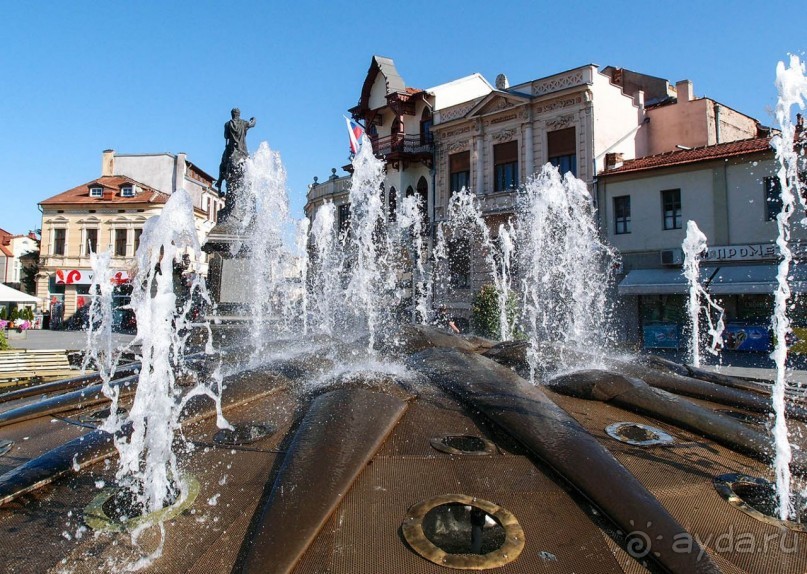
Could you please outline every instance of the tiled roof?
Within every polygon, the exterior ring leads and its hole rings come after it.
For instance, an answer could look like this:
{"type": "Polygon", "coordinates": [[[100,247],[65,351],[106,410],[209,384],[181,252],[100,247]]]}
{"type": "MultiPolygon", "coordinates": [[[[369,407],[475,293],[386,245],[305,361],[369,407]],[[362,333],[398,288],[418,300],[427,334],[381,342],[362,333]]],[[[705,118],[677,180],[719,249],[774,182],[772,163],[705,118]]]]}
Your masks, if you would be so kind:
{"type": "Polygon", "coordinates": [[[416,88],[410,87],[406,87],[405,91],[406,91],[407,94],[412,95],[418,94],[424,91],[424,90],[416,88]]]}
{"type": "Polygon", "coordinates": [[[625,161],[621,166],[601,171],[600,176],[612,175],[687,164],[710,160],[726,158],[767,151],[771,149],[769,137],[760,137],[713,145],[694,148],[686,150],[679,150],[625,161]]]}
{"type": "Polygon", "coordinates": [[[102,177],[41,201],[39,205],[59,205],[94,204],[98,205],[121,204],[165,204],[169,197],[167,194],[160,192],[127,177],[121,176],[102,176],[102,177]],[[120,195],[120,188],[126,185],[137,186],[141,191],[132,197],[124,197],[120,195]],[[104,198],[90,197],[89,192],[90,187],[99,187],[104,187],[104,198]]]}
{"type": "Polygon", "coordinates": [[[0,245],[0,253],[1,253],[7,257],[13,257],[13,253],[6,247],[4,245],[0,245]]]}

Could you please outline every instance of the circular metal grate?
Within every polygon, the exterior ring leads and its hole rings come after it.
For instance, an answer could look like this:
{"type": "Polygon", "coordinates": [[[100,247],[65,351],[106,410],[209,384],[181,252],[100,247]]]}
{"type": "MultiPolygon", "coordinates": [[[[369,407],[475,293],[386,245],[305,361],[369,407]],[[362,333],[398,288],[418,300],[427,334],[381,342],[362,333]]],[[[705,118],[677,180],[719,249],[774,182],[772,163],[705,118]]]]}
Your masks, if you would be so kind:
{"type": "Polygon", "coordinates": [[[471,435],[445,435],[430,439],[431,446],[437,450],[448,454],[461,455],[491,455],[496,453],[496,447],[492,442],[483,438],[471,435]]]}
{"type": "Polygon", "coordinates": [[[95,531],[116,532],[130,531],[140,527],[155,524],[169,520],[177,516],[193,504],[200,490],[200,485],[197,479],[191,476],[184,476],[187,486],[187,492],[185,496],[180,496],[171,504],[157,511],[123,519],[118,517],[111,507],[116,497],[120,496],[121,490],[117,488],[105,488],[95,497],[85,509],[84,514],[84,523],[95,531]]]}
{"type": "Polygon", "coordinates": [[[793,520],[781,520],[778,516],[776,489],[774,484],[760,477],[754,477],[737,473],[727,473],[713,479],[713,485],[718,492],[729,504],[760,521],[799,532],[807,532],[807,510],[802,502],[797,501],[795,505],[798,509],[799,515],[793,520]]]}
{"type": "Polygon", "coordinates": [[[3,440],[0,440],[0,456],[4,455],[10,451],[14,443],[13,441],[5,439],[1,439],[3,440]]]}
{"type": "MultiPolygon", "coordinates": [[[[110,407],[107,407],[78,417],[81,422],[93,424],[102,423],[109,418],[111,412],[110,407]]],[[[122,407],[117,407],[117,416],[123,416],[127,414],[127,410],[122,407]]]]}
{"type": "Polygon", "coordinates": [[[226,446],[235,446],[249,444],[276,433],[276,428],[270,424],[254,423],[241,423],[239,424],[233,424],[233,429],[221,429],[213,436],[213,442],[219,445],[226,446]]]}
{"type": "Polygon", "coordinates": [[[608,426],[605,430],[608,435],[617,440],[635,446],[643,446],[664,445],[673,443],[674,439],[670,434],[656,427],[639,423],[631,422],[617,422],[608,426]]]}
{"type": "Polygon", "coordinates": [[[525,546],[524,531],[513,514],[492,502],[461,494],[446,494],[425,501],[412,506],[402,525],[402,533],[409,546],[422,557],[436,564],[457,569],[479,570],[500,567],[517,559],[525,546]]]}

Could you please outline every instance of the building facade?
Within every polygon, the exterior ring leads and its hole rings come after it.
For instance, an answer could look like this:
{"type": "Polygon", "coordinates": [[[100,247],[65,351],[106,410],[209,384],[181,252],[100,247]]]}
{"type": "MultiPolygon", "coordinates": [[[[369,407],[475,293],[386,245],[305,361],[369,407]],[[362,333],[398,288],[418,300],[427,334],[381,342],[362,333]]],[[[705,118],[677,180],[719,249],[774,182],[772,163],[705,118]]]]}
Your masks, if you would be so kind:
{"type": "MultiPolygon", "coordinates": [[[[598,176],[605,171],[607,158],[623,161],[656,154],[755,138],[768,132],[758,121],[707,98],[695,97],[692,83],[686,79],[673,85],[667,80],[619,68],[587,65],[511,86],[503,73],[491,84],[477,73],[427,89],[407,87],[391,59],[374,56],[357,105],[349,111],[365,127],[377,154],[387,162],[383,198],[388,218],[394,217],[401,196],[417,195],[422,198],[433,248],[435,226],[445,221],[451,194],[465,188],[475,194],[494,239],[500,224],[515,216],[517,191],[547,163],[556,166],[563,173],[570,172],[586,184],[594,206],[601,210],[608,201],[598,176]]],[[[463,278],[435,293],[435,305],[446,305],[450,313],[464,323],[469,320],[472,298],[490,279],[486,258],[477,245],[458,242],[449,248],[452,274],[463,278]]],[[[322,201],[333,200],[342,214],[349,215],[347,185],[339,179],[310,187],[306,212],[310,219],[322,201]]],[[[608,234],[601,215],[602,235],[608,234]]]]}
{"type": "MultiPolygon", "coordinates": [[[[775,243],[778,233],[776,218],[782,207],[777,161],[768,136],[687,149],[623,161],[613,157],[598,178],[603,199],[602,212],[607,241],[619,250],[623,266],[618,287],[622,309],[623,328],[629,339],[646,347],[681,347],[684,327],[687,321],[685,302],[689,288],[682,273],[683,256],[682,245],[687,233],[687,223],[693,220],[707,238],[709,249],[701,259],[701,283],[725,309],[725,320],[728,325],[726,347],[739,350],[767,350],[773,342],[768,333],[780,256],[775,243]]],[[[789,242],[796,258],[790,275],[792,292],[799,294],[807,291],[807,275],[798,263],[807,255],[807,232],[794,218],[789,242]]],[[[807,327],[807,314],[803,305],[793,305],[791,319],[798,328],[807,327]]]]}
{"type": "Polygon", "coordinates": [[[30,283],[29,278],[33,279],[33,270],[36,266],[38,248],[38,237],[32,232],[26,235],[15,235],[0,229],[0,283],[27,293],[31,288],[25,289],[30,283]]]}
{"type": "MultiPolygon", "coordinates": [[[[48,307],[56,306],[55,313],[66,319],[89,302],[91,295],[89,291],[92,280],[91,253],[109,251],[116,279],[121,287],[121,297],[125,299],[125,286],[134,272],[134,258],[145,223],[149,218],[160,214],[171,193],[183,187],[193,199],[197,233],[201,243],[215,224],[215,218],[223,203],[212,186],[213,178],[184,158],[184,154],[116,155],[113,150],[103,152],[101,177],[39,202],[42,213],[42,228],[39,269],[36,280],[36,295],[46,301],[48,307]],[[129,174],[134,174],[154,184],[150,185],[129,174]]],[[[207,274],[206,261],[191,262],[196,273],[207,274]]]]}

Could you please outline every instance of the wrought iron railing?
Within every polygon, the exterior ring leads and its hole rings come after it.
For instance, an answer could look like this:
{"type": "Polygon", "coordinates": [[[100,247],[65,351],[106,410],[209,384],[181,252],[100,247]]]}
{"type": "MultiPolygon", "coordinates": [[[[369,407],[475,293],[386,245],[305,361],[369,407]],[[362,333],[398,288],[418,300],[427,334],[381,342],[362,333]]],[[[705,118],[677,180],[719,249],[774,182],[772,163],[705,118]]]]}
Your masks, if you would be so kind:
{"type": "Polygon", "coordinates": [[[396,153],[409,154],[432,154],[434,147],[433,142],[418,135],[392,135],[388,136],[372,138],[372,143],[374,152],[385,156],[396,153]]]}

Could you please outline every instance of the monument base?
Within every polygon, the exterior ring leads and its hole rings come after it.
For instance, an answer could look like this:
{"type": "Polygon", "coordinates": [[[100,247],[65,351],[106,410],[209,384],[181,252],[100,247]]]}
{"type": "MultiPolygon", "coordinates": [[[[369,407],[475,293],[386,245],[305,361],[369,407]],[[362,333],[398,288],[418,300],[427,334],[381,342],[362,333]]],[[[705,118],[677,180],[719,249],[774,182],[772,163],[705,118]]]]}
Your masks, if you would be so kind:
{"type": "Polygon", "coordinates": [[[203,249],[208,255],[208,289],[218,308],[218,315],[222,317],[231,317],[236,320],[245,317],[249,311],[252,287],[249,283],[249,268],[250,262],[247,256],[246,241],[245,235],[233,233],[224,226],[218,224],[209,234],[203,249]]]}

